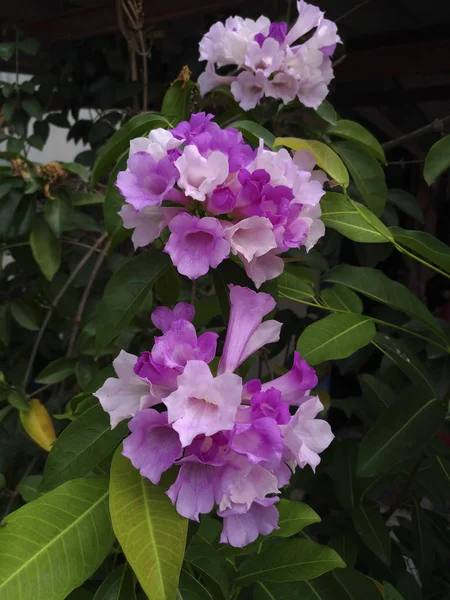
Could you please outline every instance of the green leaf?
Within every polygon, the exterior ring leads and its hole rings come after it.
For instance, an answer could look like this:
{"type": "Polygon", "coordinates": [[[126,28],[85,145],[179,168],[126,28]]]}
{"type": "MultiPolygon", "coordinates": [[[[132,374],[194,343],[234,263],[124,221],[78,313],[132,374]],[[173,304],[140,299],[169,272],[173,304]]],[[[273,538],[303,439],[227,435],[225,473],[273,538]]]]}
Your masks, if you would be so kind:
{"type": "Polygon", "coordinates": [[[172,124],[174,126],[181,122],[189,119],[189,107],[192,96],[194,92],[199,86],[189,79],[187,82],[181,81],[177,81],[170,85],[164,96],[162,103],[161,112],[172,124]]]}
{"type": "Polygon", "coordinates": [[[315,296],[313,285],[313,281],[310,273],[306,268],[287,267],[277,280],[278,284],[278,291],[281,298],[286,298],[296,302],[301,302],[305,300],[309,301],[314,300],[315,296]]]}
{"type": "Polygon", "coordinates": [[[332,459],[332,471],[331,471],[337,499],[343,508],[350,509],[356,505],[358,497],[357,481],[355,480],[355,476],[358,452],[357,444],[350,440],[344,440],[334,443],[332,459]]]}
{"type": "Polygon", "coordinates": [[[330,547],[336,550],[348,567],[353,567],[357,560],[360,543],[359,539],[352,531],[332,538],[329,542],[330,547]]]}
{"type": "Polygon", "coordinates": [[[432,235],[425,232],[405,230],[399,227],[391,227],[390,230],[396,242],[412,250],[420,256],[424,257],[430,261],[450,273],[450,247],[438,240],[432,235]]]}
{"type": "Polygon", "coordinates": [[[76,358],[63,358],[56,359],[56,360],[50,363],[40,372],[36,378],[36,382],[42,384],[54,384],[62,381],[71,375],[75,372],[76,358]]]}
{"type": "Polygon", "coordinates": [[[160,278],[157,281],[155,285],[155,294],[164,306],[171,306],[175,305],[179,297],[181,290],[181,283],[179,274],[174,266],[170,265],[164,272],[160,278]]]}
{"type": "Polygon", "coordinates": [[[102,583],[95,594],[93,600],[136,600],[135,586],[133,578],[133,573],[129,566],[125,563],[112,571],[102,583]]]}
{"type": "Polygon", "coordinates": [[[404,600],[403,596],[388,582],[387,581],[383,581],[384,593],[384,600],[404,600]]]}
{"type": "Polygon", "coordinates": [[[114,539],[108,509],[108,480],[102,477],[75,480],[67,483],[17,510],[5,519],[6,526],[0,528],[0,597],[4,600],[61,600],[78,587],[98,569],[110,550],[114,539]]]}
{"type": "Polygon", "coordinates": [[[253,600],[347,600],[348,597],[343,593],[339,585],[330,573],[309,581],[305,581],[292,583],[258,582],[254,585],[253,600]]]}
{"type": "Polygon", "coordinates": [[[362,145],[376,157],[381,163],[386,163],[385,155],[382,147],[375,137],[370,132],[357,122],[342,119],[338,121],[335,125],[327,129],[327,133],[339,137],[357,142],[362,145]]]}
{"type": "Polygon", "coordinates": [[[450,135],[447,135],[432,146],[426,157],[423,172],[425,181],[430,185],[443,173],[450,167],[450,135]]]}
{"type": "Polygon", "coordinates": [[[62,190],[56,190],[54,193],[55,199],[47,199],[44,208],[44,215],[47,222],[58,237],[64,231],[72,216],[72,204],[69,195],[62,190]]]}
{"type": "Polygon", "coordinates": [[[369,506],[360,505],[353,510],[352,515],[353,523],[356,531],[365,545],[389,567],[391,558],[391,539],[387,528],[378,510],[369,506]]]}
{"type": "Polygon", "coordinates": [[[344,164],[339,156],[332,148],[321,142],[314,140],[306,140],[290,138],[276,138],[273,146],[285,146],[295,151],[302,150],[307,150],[313,154],[319,167],[325,171],[333,180],[345,187],[349,184],[349,174],[344,164]]]}
{"type": "Polygon", "coordinates": [[[232,123],[230,126],[241,131],[245,139],[255,147],[258,147],[260,138],[262,139],[265,145],[271,149],[272,149],[275,143],[275,136],[269,131],[257,123],[256,122],[243,120],[245,121],[237,121],[232,123]]]}
{"type": "Polygon", "coordinates": [[[110,493],[110,509],[114,530],[125,555],[146,594],[159,600],[175,600],[186,541],[188,521],[180,516],[165,493],[166,488],[162,481],[157,487],[147,479],[143,478],[127,458],[123,457],[119,447],[114,456],[111,468],[110,493]]]}
{"type": "Polygon", "coordinates": [[[67,171],[73,174],[79,176],[82,181],[87,182],[89,181],[89,169],[85,166],[79,163],[75,162],[63,162],[59,161],[59,164],[67,171]]]}
{"type": "Polygon", "coordinates": [[[23,498],[25,502],[30,502],[35,500],[40,497],[42,493],[39,489],[42,482],[42,475],[31,475],[22,480],[17,486],[17,490],[23,498]]]}
{"type": "Polygon", "coordinates": [[[194,577],[186,571],[182,571],[180,578],[178,591],[177,600],[214,600],[213,597],[207,589],[194,577]]]}
{"type": "Polygon", "coordinates": [[[43,111],[42,106],[38,99],[35,97],[30,96],[23,99],[21,103],[23,108],[28,115],[33,118],[37,120],[42,120],[43,111]]]}
{"type": "Polygon", "coordinates": [[[434,317],[423,303],[402,284],[392,280],[379,270],[368,267],[359,267],[347,265],[338,265],[323,277],[324,281],[341,284],[350,288],[374,300],[387,305],[420,320],[439,335],[443,335],[438,323],[434,317]]]}
{"type": "Polygon", "coordinates": [[[433,570],[435,557],[433,541],[433,532],[432,527],[425,513],[422,509],[417,499],[414,499],[412,513],[411,530],[414,549],[414,561],[420,572],[422,582],[425,582],[430,576],[433,570]]]}
{"type": "Polygon", "coordinates": [[[8,305],[0,305],[0,340],[3,344],[8,345],[10,338],[11,323],[10,314],[10,310],[8,305]]]}
{"type": "Polygon", "coordinates": [[[279,529],[273,531],[272,536],[285,537],[289,537],[294,535],[300,531],[305,527],[311,524],[320,522],[320,518],[314,510],[306,504],[297,501],[293,501],[285,499],[280,499],[276,506],[279,512],[279,521],[278,523],[279,529]]]}
{"type": "Polygon", "coordinates": [[[34,222],[30,238],[31,249],[34,257],[46,279],[51,281],[58,270],[61,262],[61,247],[57,237],[46,221],[43,216],[37,216],[34,222]]]}
{"type": "Polygon", "coordinates": [[[275,553],[271,547],[262,550],[260,554],[253,555],[240,566],[235,584],[243,587],[258,581],[263,581],[283,582],[309,580],[319,576],[333,569],[346,567],[344,563],[334,550],[325,546],[321,546],[311,541],[303,539],[286,540],[278,546],[275,553]]]}
{"type": "Polygon", "coordinates": [[[406,214],[412,217],[422,224],[424,222],[423,210],[417,198],[405,190],[395,188],[388,190],[388,201],[406,214]]]}
{"type": "Polygon", "coordinates": [[[348,313],[350,314],[332,314],[309,325],[300,336],[297,345],[297,349],[303,358],[312,366],[319,364],[325,361],[346,358],[359,349],[370,343],[376,334],[376,329],[371,319],[362,315],[348,313]]]}
{"type": "Polygon", "coordinates": [[[341,157],[349,171],[360,194],[364,202],[368,207],[376,216],[380,216],[383,212],[387,199],[387,188],[383,170],[374,156],[361,145],[351,141],[342,141],[332,144],[332,148],[336,150],[341,157]]]}
{"type": "Polygon", "coordinates": [[[205,582],[205,586],[209,589],[215,600],[227,600],[230,596],[230,579],[234,576],[235,572],[234,566],[230,565],[224,557],[220,556],[213,550],[209,544],[199,543],[191,544],[185,556],[185,560],[197,570],[201,572],[203,581],[205,582]]]}
{"type": "Polygon", "coordinates": [[[42,489],[49,490],[67,481],[88,475],[105,458],[112,453],[127,433],[127,426],[125,422],[120,423],[115,429],[111,430],[109,417],[98,403],[85,411],[74,421],[69,424],[58,437],[52,448],[45,465],[42,489]]]}
{"type": "Polygon", "coordinates": [[[376,416],[378,418],[382,412],[395,402],[396,396],[392,390],[382,381],[376,377],[370,374],[364,374],[357,377],[362,390],[365,402],[370,405],[372,411],[376,416]]]}
{"type": "Polygon", "coordinates": [[[30,411],[30,407],[29,403],[27,399],[21,392],[15,390],[8,394],[7,400],[9,404],[18,410],[28,412],[30,411]]]}
{"type": "Polygon", "coordinates": [[[418,391],[408,397],[408,403],[402,395],[383,412],[379,419],[362,440],[359,451],[357,473],[358,477],[371,477],[385,472],[413,454],[430,440],[443,423],[445,414],[445,407],[435,398],[426,398],[418,391]]]}
{"type": "Polygon", "coordinates": [[[322,214],[321,219],[326,226],[336,230],[346,237],[356,242],[385,243],[388,241],[393,241],[393,236],[389,230],[368,208],[361,204],[350,200],[343,195],[333,192],[327,192],[321,200],[321,204],[322,214]]]}
{"type": "Polygon", "coordinates": [[[17,44],[19,49],[27,54],[34,55],[36,54],[40,47],[40,42],[34,38],[28,37],[21,40],[17,44]]]}
{"type": "Polygon", "coordinates": [[[17,322],[22,327],[31,331],[38,331],[40,327],[40,320],[34,308],[29,304],[22,299],[18,298],[13,301],[10,306],[10,310],[13,317],[17,322]]]}
{"type": "Polygon", "coordinates": [[[317,108],[315,112],[325,121],[334,126],[337,124],[337,116],[336,112],[334,108],[328,100],[324,100],[321,105],[317,108]]]}
{"type": "Polygon", "coordinates": [[[109,177],[105,198],[104,207],[103,207],[105,227],[110,241],[110,249],[112,250],[125,240],[131,236],[131,230],[124,228],[122,219],[119,212],[125,202],[116,185],[115,185],[118,173],[126,169],[127,159],[128,153],[124,153],[117,162],[109,177]]]}
{"type": "Polygon", "coordinates": [[[113,275],[106,286],[103,298],[97,308],[96,331],[96,344],[98,353],[117,337],[127,326],[139,310],[149,293],[155,281],[159,278],[170,263],[169,257],[156,249],[139,255],[127,260],[113,275]]]}
{"type": "Polygon", "coordinates": [[[105,201],[105,196],[96,193],[74,192],[70,192],[70,200],[73,206],[83,206],[97,204],[103,204],[105,201]]]}
{"type": "Polygon", "coordinates": [[[0,59],[6,61],[10,59],[13,55],[15,50],[15,44],[13,43],[6,43],[4,42],[0,44],[0,59]]]}
{"type": "Polygon", "coordinates": [[[131,139],[148,134],[152,129],[160,127],[170,127],[171,125],[163,116],[157,113],[144,113],[133,117],[112,135],[100,151],[98,155],[92,171],[92,185],[94,185],[106,171],[108,167],[116,161],[123,153],[128,152],[129,143],[131,139]]]}
{"type": "Polygon", "coordinates": [[[326,288],[322,290],[320,295],[323,302],[329,307],[338,311],[343,311],[361,314],[363,310],[363,305],[362,301],[358,295],[350,289],[340,284],[336,284],[331,287],[326,288]]]}
{"type": "Polygon", "coordinates": [[[381,594],[373,582],[366,576],[355,569],[347,568],[338,571],[334,571],[331,575],[339,585],[341,590],[345,594],[344,598],[347,600],[381,600],[382,598],[381,594]]]}

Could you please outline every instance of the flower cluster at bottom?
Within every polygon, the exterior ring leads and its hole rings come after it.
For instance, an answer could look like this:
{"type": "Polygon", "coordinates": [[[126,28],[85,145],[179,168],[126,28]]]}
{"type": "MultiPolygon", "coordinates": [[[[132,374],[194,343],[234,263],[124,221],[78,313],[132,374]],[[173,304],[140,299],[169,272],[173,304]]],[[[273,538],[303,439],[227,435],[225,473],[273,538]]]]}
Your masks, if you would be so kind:
{"type": "Polygon", "coordinates": [[[310,465],[313,471],[320,461],[319,454],[331,443],[333,436],[328,423],[316,417],[323,407],[318,398],[308,394],[318,381],[314,371],[296,352],[292,369],[277,379],[264,383],[257,379],[243,383],[242,378],[234,372],[240,364],[264,345],[278,340],[282,323],[262,319],[273,310],[275,303],[271,296],[238,286],[230,286],[230,317],[223,350],[215,376],[208,365],[215,359],[218,334],[209,331],[198,336],[192,323],[194,307],[186,303],[178,303],[173,310],[161,306],[152,313],[152,322],[164,335],[155,338],[154,348],[138,357],[122,351],[113,363],[119,379],[109,378],[96,394],[105,410],[110,414],[112,428],[125,418],[132,417],[129,423],[130,435],[124,440],[123,453],[142,474],[155,484],[159,483],[162,473],[173,466],[178,467],[178,477],[166,493],[182,516],[198,521],[200,513],[210,513],[216,505],[218,515],[223,518],[222,542],[241,547],[254,541],[259,534],[267,535],[278,527],[277,494],[288,483],[295,468],[310,465]]]}

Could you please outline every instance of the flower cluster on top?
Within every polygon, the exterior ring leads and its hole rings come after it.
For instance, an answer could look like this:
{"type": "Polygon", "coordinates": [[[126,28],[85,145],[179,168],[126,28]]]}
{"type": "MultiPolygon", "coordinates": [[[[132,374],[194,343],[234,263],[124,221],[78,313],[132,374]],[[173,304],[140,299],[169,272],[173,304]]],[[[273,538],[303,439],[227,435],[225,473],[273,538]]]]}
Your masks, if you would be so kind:
{"type": "Polygon", "coordinates": [[[305,246],[308,251],[324,233],[319,201],[324,193],[323,186],[326,176],[321,170],[314,170],[315,160],[310,152],[298,151],[293,159],[286,149],[275,152],[265,149],[262,143],[256,151],[243,141],[241,133],[234,128],[222,129],[212,121],[213,115],[198,113],[170,130],[155,129],[145,138],[131,140],[127,170],[118,173],[117,185],[126,202],[120,212],[125,228],[134,229],[132,240],[136,247],[148,245],[168,226],[170,233],[165,249],[180,273],[194,280],[214,268],[232,253],[240,258],[248,275],[258,288],[264,281],[277,277],[283,270],[283,261],[278,255],[290,249],[305,246]]]}
{"type": "Polygon", "coordinates": [[[214,24],[200,42],[200,60],[208,60],[206,69],[201,75],[198,81],[202,95],[219,85],[231,85],[231,91],[235,99],[245,111],[255,107],[263,96],[278,98],[285,104],[297,98],[307,107],[317,108],[327,96],[329,84],[333,78],[333,72],[331,59],[337,43],[341,41],[337,33],[336,24],[324,18],[324,13],[317,7],[297,0],[298,20],[289,31],[285,22],[272,22],[267,18],[262,16],[256,21],[239,17],[229,17],[224,24],[220,22],[214,24]],[[219,75],[216,71],[216,66],[220,68],[232,64],[236,71],[231,75],[219,75]]]}
{"type": "Polygon", "coordinates": [[[194,307],[186,303],[178,303],[174,309],[159,307],[152,313],[152,321],[164,334],[155,338],[154,348],[138,357],[122,351],[113,363],[119,379],[109,378],[96,394],[105,410],[110,414],[112,428],[121,420],[132,417],[128,424],[131,434],[124,440],[123,453],[143,476],[158,485],[163,472],[175,465],[178,469],[177,480],[166,492],[181,516],[198,521],[200,513],[210,513],[216,505],[217,514],[223,518],[222,542],[241,547],[255,540],[259,534],[267,535],[277,528],[278,516],[276,505],[280,488],[287,485],[296,466],[302,468],[309,464],[314,470],[320,461],[319,454],[332,442],[333,436],[328,422],[315,418],[323,408],[318,398],[308,395],[317,382],[315,371],[296,353],[292,370],[267,384],[255,379],[245,383],[234,372],[242,362],[265,344],[278,340],[282,323],[263,319],[276,305],[271,296],[238,286],[230,286],[230,317],[222,355],[218,364],[217,375],[213,374],[209,365],[216,355],[217,333],[207,332],[198,337],[192,323],[194,307]]]}

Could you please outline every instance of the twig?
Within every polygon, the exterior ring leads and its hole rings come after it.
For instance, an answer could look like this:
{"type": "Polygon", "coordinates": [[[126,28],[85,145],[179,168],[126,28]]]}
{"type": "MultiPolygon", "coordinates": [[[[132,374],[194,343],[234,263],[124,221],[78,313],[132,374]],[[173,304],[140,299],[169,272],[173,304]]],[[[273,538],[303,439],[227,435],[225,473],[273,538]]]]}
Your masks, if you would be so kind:
{"type": "Polygon", "coordinates": [[[335,19],[336,24],[337,23],[341,21],[357,10],[361,8],[370,2],[372,0],[363,0],[363,1],[356,5],[350,9],[345,13],[339,17],[335,19]]]}
{"type": "Polygon", "coordinates": [[[59,292],[50,306],[39,331],[34,344],[23,380],[22,386],[25,391],[31,375],[38,349],[53,313],[53,312],[63,296],[70,286],[79,272],[101,244],[104,242],[107,237],[107,232],[97,239],[95,243],[80,261],[59,292]]]}
{"type": "Polygon", "coordinates": [[[88,282],[84,291],[77,311],[73,322],[73,326],[67,350],[67,357],[71,356],[78,332],[80,328],[82,318],[85,307],[93,285],[99,270],[104,260],[109,249],[110,243],[108,242],[101,251],[93,268],[88,282]]]}
{"type": "Polygon", "coordinates": [[[391,161],[386,164],[389,166],[399,166],[403,167],[410,164],[417,164],[424,163],[424,159],[420,159],[404,160],[402,159],[398,161],[391,161]]]}
{"type": "Polygon", "coordinates": [[[10,511],[13,505],[15,500],[19,494],[18,487],[23,480],[28,476],[32,469],[38,457],[34,457],[31,461],[20,480],[11,496],[2,518],[1,517],[0,524],[3,524],[4,519],[6,518],[10,511]]]}
{"type": "Polygon", "coordinates": [[[402,145],[405,142],[414,139],[431,132],[443,132],[446,125],[450,124],[450,115],[441,119],[437,119],[427,125],[409,133],[399,137],[386,143],[382,144],[383,149],[387,151],[402,145]]]}
{"type": "Polygon", "coordinates": [[[386,522],[401,505],[406,494],[412,484],[413,483],[421,464],[424,458],[423,454],[412,469],[407,479],[394,500],[390,508],[383,515],[386,522]]]}

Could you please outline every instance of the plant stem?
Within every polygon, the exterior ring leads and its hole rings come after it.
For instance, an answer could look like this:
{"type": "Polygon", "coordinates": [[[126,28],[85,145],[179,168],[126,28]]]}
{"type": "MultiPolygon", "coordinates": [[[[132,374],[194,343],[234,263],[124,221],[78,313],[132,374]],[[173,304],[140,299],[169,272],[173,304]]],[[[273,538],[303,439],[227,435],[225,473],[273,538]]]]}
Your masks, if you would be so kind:
{"type": "Polygon", "coordinates": [[[10,499],[3,515],[0,521],[0,524],[2,524],[4,519],[6,518],[10,511],[13,505],[15,500],[19,494],[18,487],[21,482],[28,476],[32,469],[38,457],[33,457],[27,468],[24,473],[14,491],[11,495],[10,499]]]}
{"type": "Polygon", "coordinates": [[[390,508],[383,515],[386,521],[388,520],[401,505],[405,496],[413,482],[416,476],[422,462],[424,458],[423,454],[412,469],[407,479],[394,500],[390,508]]]}
{"type": "Polygon", "coordinates": [[[431,269],[449,279],[450,279],[450,275],[444,271],[412,253],[402,246],[394,242],[394,245],[399,252],[406,255],[411,258],[419,262],[425,266],[431,269]]]}
{"type": "Polygon", "coordinates": [[[446,125],[450,124],[450,115],[441,119],[437,119],[425,126],[383,144],[382,145],[383,149],[387,151],[402,145],[405,142],[416,138],[426,134],[433,131],[438,132],[442,132],[446,125]]]}

